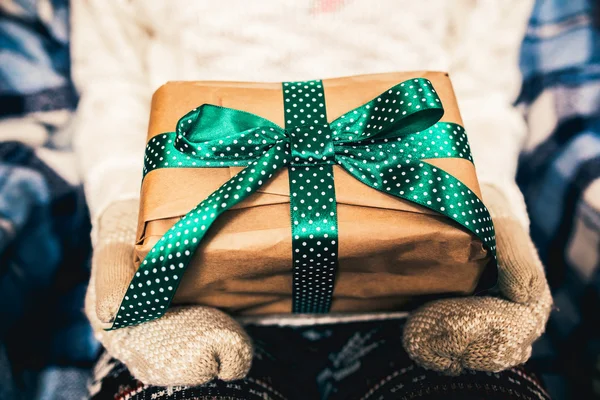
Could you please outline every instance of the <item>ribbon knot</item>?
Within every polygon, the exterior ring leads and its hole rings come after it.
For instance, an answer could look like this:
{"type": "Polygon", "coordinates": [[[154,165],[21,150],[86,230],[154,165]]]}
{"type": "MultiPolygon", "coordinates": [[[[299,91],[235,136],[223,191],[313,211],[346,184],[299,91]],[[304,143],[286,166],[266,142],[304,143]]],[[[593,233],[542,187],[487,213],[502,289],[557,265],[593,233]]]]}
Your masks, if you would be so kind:
{"type": "Polygon", "coordinates": [[[294,313],[326,313],[331,305],[338,259],[338,231],[333,164],[337,164],[356,179],[377,190],[433,210],[455,222],[479,238],[495,259],[495,232],[488,210],[475,193],[454,176],[427,161],[438,158],[460,158],[473,162],[464,128],[457,124],[439,121],[443,113],[441,102],[429,79],[417,78],[397,84],[374,99],[328,123],[322,81],[291,82],[283,84],[286,129],[266,119],[243,111],[203,104],[178,120],[176,131],[157,135],[149,141],[145,152],[144,176],[156,169],[247,166],[189,212],[164,235],[146,256],[128,288],[111,330],[137,324],[163,316],[171,302],[184,271],[211,224],[223,213],[255,192],[281,168],[288,167],[290,186],[290,206],[293,263],[292,306],[294,313]]]}
{"type": "Polygon", "coordinates": [[[320,125],[305,125],[298,127],[292,128],[289,133],[292,153],[292,160],[291,165],[298,166],[310,165],[335,164],[335,153],[333,135],[329,124],[322,124],[320,125]]]}

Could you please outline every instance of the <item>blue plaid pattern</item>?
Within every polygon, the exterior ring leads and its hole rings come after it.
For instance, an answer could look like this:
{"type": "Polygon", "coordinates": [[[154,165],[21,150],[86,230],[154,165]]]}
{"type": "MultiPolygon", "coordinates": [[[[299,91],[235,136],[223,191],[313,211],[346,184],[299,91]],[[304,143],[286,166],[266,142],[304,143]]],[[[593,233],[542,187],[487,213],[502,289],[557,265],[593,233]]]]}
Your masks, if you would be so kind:
{"type": "Polygon", "coordinates": [[[68,183],[36,156],[32,149],[18,142],[1,142],[0,147],[0,399],[55,399],[81,399],[85,395],[90,369],[100,349],[83,311],[83,303],[89,275],[89,260],[91,245],[89,237],[90,221],[81,186],[68,183]]]}
{"type": "Polygon", "coordinates": [[[49,0],[45,1],[29,0],[7,0],[0,3],[0,116],[18,116],[32,112],[49,111],[63,109],[72,109],[76,106],[77,95],[70,78],[69,33],[69,0],[49,0]],[[49,3],[50,12],[40,12],[45,8],[42,3],[49,3]]]}
{"type": "Polygon", "coordinates": [[[534,356],[540,367],[545,369],[546,382],[556,398],[585,398],[600,397],[600,372],[598,365],[600,358],[600,333],[594,326],[599,327],[600,285],[600,109],[600,4],[591,0],[537,0],[535,4],[521,51],[521,70],[523,74],[523,88],[517,103],[523,110],[530,129],[530,134],[520,158],[517,181],[525,197],[531,221],[531,233],[547,271],[548,278],[554,293],[556,307],[549,322],[547,334],[536,346],[534,356]]]}
{"type": "MultiPolygon", "coordinates": [[[[90,221],[81,185],[68,182],[38,156],[37,150],[19,142],[0,142],[0,399],[80,399],[85,397],[90,370],[99,350],[91,328],[83,312],[83,303],[89,274],[90,240],[90,221]]],[[[23,142],[29,142],[28,131],[18,132],[19,127],[36,123],[49,134],[45,146],[46,154],[56,148],[55,156],[68,151],[68,137],[62,138],[59,132],[68,115],[65,111],[75,108],[77,98],[70,79],[69,30],[69,0],[2,0],[0,4],[0,118],[12,117],[11,127],[23,142]],[[66,118],[41,118],[46,110],[66,118]]]]}

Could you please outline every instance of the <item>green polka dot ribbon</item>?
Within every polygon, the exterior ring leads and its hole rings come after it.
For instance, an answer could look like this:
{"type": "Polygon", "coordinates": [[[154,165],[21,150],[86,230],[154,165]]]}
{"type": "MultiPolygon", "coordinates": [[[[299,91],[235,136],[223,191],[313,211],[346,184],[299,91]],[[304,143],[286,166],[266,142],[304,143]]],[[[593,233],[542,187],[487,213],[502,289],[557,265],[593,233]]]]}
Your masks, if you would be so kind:
{"type": "Polygon", "coordinates": [[[247,112],[205,104],[189,112],[178,121],[175,131],[154,136],[147,144],[143,176],[158,168],[192,168],[246,166],[172,226],[150,251],[136,272],[125,294],[111,329],[117,329],[146,322],[160,317],[166,312],[193,255],[211,225],[221,214],[242,201],[266,183],[281,167],[289,170],[293,284],[293,313],[324,313],[330,310],[338,261],[338,230],[333,165],[339,165],[358,180],[377,190],[420,205],[442,214],[479,238],[496,261],[494,227],[487,208],[477,196],[457,178],[423,160],[439,158],[460,158],[472,161],[468,140],[463,128],[457,124],[438,121],[444,113],[442,105],[429,79],[417,78],[396,85],[369,102],[327,123],[323,85],[320,80],[282,83],[285,114],[285,129],[268,120],[247,112]]]}

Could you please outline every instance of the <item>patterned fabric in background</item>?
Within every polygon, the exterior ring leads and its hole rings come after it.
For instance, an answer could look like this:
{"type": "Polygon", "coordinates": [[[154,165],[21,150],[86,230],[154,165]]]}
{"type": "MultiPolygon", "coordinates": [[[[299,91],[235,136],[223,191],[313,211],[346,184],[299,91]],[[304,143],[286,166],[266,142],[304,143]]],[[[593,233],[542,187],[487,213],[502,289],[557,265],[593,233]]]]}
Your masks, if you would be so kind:
{"type": "Polygon", "coordinates": [[[525,196],[531,221],[531,233],[547,271],[547,275],[553,290],[556,308],[551,317],[546,334],[535,348],[535,355],[540,367],[545,368],[545,380],[555,398],[600,398],[600,259],[600,29],[600,4],[592,0],[537,0],[522,48],[521,61],[524,83],[518,103],[524,111],[530,130],[520,161],[517,180],[525,196]]]}
{"type": "Polygon", "coordinates": [[[99,350],[87,320],[82,312],[84,295],[89,276],[88,261],[91,246],[89,240],[90,221],[81,189],[70,185],[37,157],[29,147],[17,142],[0,142],[0,322],[0,353],[0,398],[49,399],[78,399],[84,396],[90,368],[99,350]]]}
{"type": "Polygon", "coordinates": [[[525,367],[512,368],[501,373],[468,372],[458,377],[448,377],[416,366],[403,349],[401,339],[405,319],[327,324],[309,327],[271,326],[248,325],[246,328],[254,343],[256,352],[251,371],[246,379],[232,382],[214,381],[200,387],[184,387],[168,388],[145,385],[134,379],[124,365],[105,354],[99,359],[91,389],[92,400],[109,398],[139,400],[181,400],[185,399],[212,400],[246,399],[299,400],[315,399],[330,400],[488,400],[545,400],[550,399],[536,377],[525,367]]]}
{"type": "Polygon", "coordinates": [[[68,124],[77,99],[70,81],[68,30],[68,0],[11,0],[0,2],[0,399],[81,399],[86,397],[90,369],[99,349],[83,311],[83,300],[89,274],[90,238],[90,221],[70,146],[68,124]]]}
{"type": "Polygon", "coordinates": [[[69,35],[68,24],[68,0],[8,0],[0,3],[0,116],[14,115],[19,116],[33,112],[70,109],[76,104],[76,94],[70,80],[69,35]]]}

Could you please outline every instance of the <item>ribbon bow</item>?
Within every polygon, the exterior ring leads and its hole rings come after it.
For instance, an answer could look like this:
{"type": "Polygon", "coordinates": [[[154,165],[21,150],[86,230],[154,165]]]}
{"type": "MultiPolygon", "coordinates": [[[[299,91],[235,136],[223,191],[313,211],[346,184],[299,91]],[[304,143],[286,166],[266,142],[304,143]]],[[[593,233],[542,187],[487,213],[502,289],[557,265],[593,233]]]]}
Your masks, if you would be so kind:
{"type": "Polygon", "coordinates": [[[438,122],[443,114],[443,107],[430,80],[419,78],[400,83],[369,102],[328,123],[322,81],[288,82],[283,84],[286,129],[268,120],[247,112],[205,104],[191,111],[179,120],[175,132],[161,134],[149,140],[145,155],[144,176],[157,168],[246,166],[174,225],[150,251],[135,274],[121,304],[112,328],[117,329],[158,318],[166,312],[186,268],[196,249],[213,222],[223,213],[256,191],[282,167],[289,168],[293,263],[293,311],[303,313],[327,312],[330,307],[337,265],[338,234],[333,165],[338,164],[358,180],[375,189],[434,210],[456,222],[477,236],[496,259],[493,223],[486,207],[468,187],[447,172],[423,160],[452,157],[473,161],[464,128],[457,124],[438,122]]]}

